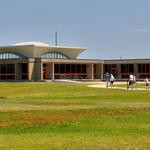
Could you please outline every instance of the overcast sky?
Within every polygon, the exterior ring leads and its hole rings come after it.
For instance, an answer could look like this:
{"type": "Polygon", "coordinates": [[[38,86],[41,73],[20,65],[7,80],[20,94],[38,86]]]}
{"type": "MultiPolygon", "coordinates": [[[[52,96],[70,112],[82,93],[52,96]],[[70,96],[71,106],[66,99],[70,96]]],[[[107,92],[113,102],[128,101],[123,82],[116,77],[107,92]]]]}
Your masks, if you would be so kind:
{"type": "Polygon", "coordinates": [[[83,47],[87,48],[87,51],[83,52],[79,57],[80,58],[112,59],[125,58],[150,58],[150,0],[0,0],[0,45],[7,45],[27,41],[35,41],[48,43],[52,45],[55,43],[55,32],[58,31],[58,45],[68,46],[83,47]]]}

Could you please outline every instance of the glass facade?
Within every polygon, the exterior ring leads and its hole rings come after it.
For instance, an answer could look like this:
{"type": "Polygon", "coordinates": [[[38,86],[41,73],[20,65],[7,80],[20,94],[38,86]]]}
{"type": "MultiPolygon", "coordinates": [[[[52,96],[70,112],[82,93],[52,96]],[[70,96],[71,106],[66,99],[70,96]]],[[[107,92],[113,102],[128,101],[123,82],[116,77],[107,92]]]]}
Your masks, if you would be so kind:
{"type": "Polygon", "coordinates": [[[22,69],[21,74],[21,79],[23,80],[27,80],[28,78],[28,64],[27,63],[23,63],[22,65],[21,63],[21,71],[22,69]]]}
{"type": "Polygon", "coordinates": [[[69,57],[61,53],[55,52],[48,52],[50,53],[46,53],[41,56],[42,58],[47,59],[69,59],[69,57]]]}
{"type": "Polygon", "coordinates": [[[0,59],[15,59],[22,58],[24,57],[20,55],[15,53],[7,52],[5,53],[0,53],[0,59]]]}
{"type": "Polygon", "coordinates": [[[87,75],[86,64],[55,64],[54,69],[54,75],[55,79],[87,79],[87,75]]]}
{"type": "Polygon", "coordinates": [[[134,64],[119,64],[120,66],[120,70],[117,66],[117,64],[104,64],[104,73],[106,73],[107,72],[112,74],[116,77],[117,77],[117,73],[119,73],[119,78],[124,79],[129,77],[130,73],[134,73],[134,64]]]}
{"type": "Polygon", "coordinates": [[[22,80],[28,80],[28,64],[26,63],[23,63],[19,64],[15,65],[17,64],[0,64],[0,80],[17,80],[15,79],[22,80]]]}
{"type": "Polygon", "coordinates": [[[132,73],[134,73],[134,64],[121,64],[121,78],[129,78],[129,75],[132,73]]]}
{"type": "Polygon", "coordinates": [[[104,73],[108,72],[109,73],[113,74],[115,78],[117,75],[117,64],[105,64],[104,67],[104,73]]]}
{"type": "Polygon", "coordinates": [[[15,64],[0,64],[0,80],[15,80],[15,64]]]}
{"type": "Polygon", "coordinates": [[[138,73],[140,76],[140,78],[146,78],[146,77],[150,78],[150,64],[138,64],[138,73]]]}

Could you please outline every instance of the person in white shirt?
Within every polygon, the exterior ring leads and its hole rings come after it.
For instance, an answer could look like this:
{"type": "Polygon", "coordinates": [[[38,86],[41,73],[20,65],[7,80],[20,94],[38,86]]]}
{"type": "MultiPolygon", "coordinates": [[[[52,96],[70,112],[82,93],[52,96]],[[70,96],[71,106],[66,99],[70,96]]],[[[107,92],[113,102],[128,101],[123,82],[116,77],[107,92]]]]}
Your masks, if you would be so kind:
{"type": "Polygon", "coordinates": [[[114,79],[115,79],[113,75],[114,74],[110,74],[110,86],[113,87],[114,79]]]}
{"type": "Polygon", "coordinates": [[[132,73],[131,73],[129,77],[129,88],[130,86],[132,90],[133,89],[134,79],[134,77],[132,73]]]}
{"type": "Polygon", "coordinates": [[[133,74],[130,74],[129,79],[129,81],[133,81],[134,79],[134,78],[133,74]]]}

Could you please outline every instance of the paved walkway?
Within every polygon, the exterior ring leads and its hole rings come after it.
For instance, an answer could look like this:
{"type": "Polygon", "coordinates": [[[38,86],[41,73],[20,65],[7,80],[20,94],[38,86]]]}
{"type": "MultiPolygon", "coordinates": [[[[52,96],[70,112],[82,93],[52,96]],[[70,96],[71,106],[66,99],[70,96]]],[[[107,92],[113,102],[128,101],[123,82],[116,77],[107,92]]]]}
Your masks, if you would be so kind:
{"type": "MultiPolygon", "coordinates": [[[[107,88],[106,86],[106,82],[100,82],[95,84],[93,83],[89,85],[88,86],[88,87],[97,88],[107,88]]],[[[116,86],[120,84],[120,85],[123,84],[123,85],[127,83],[124,82],[118,82],[116,83],[117,85],[114,84],[114,87],[109,87],[111,86],[107,87],[110,89],[116,89],[127,90],[127,87],[122,87],[116,86]]],[[[139,87],[133,89],[129,88],[128,90],[150,90],[150,89],[142,88],[137,88],[139,87]]]]}
{"type": "MultiPolygon", "coordinates": [[[[74,83],[85,84],[89,84],[86,86],[94,88],[107,88],[106,86],[106,82],[101,82],[103,81],[99,82],[101,81],[95,82],[89,81],[91,82],[85,81],[86,82],[81,81],[69,80],[65,79],[67,80],[63,79],[65,80],[60,79],[62,80],[55,80],[55,82],[63,82],[74,83]]],[[[125,87],[121,87],[117,85],[122,85],[120,84],[125,85],[128,83],[126,82],[115,82],[114,85],[114,87],[110,87],[110,85],[108,88],[112,89],[116,89],[127,90],[127,89],[126,85],[125,87]]],[[[142,88],[138,88],[138,87],[133,89],[129,88],[128,90],[150,90],[150,89],[142,88]]],[[[142,82],[137,82],[140,83],[144,83],[142,82]]]]}

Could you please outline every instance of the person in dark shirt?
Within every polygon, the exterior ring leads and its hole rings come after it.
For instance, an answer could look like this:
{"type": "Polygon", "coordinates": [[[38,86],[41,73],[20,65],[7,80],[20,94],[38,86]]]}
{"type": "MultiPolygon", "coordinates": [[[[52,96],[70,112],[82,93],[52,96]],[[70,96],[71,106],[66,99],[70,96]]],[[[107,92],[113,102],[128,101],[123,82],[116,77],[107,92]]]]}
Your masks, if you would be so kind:
{"type": "Polygon", "coordinates": [[[108,88],[108,84],[110,80],[110,76],[108,72],[107,71],[105,75],[106,85],[107,89],[108,88]]]}

